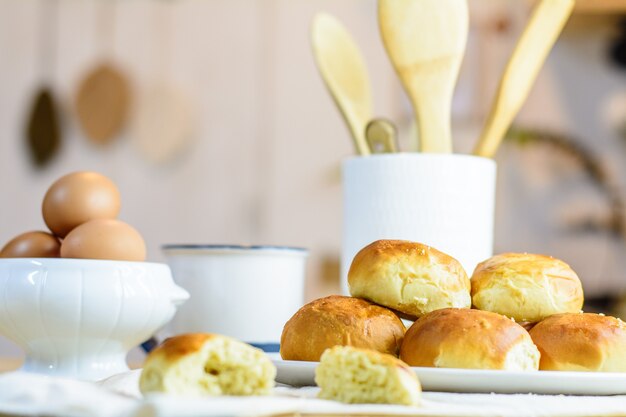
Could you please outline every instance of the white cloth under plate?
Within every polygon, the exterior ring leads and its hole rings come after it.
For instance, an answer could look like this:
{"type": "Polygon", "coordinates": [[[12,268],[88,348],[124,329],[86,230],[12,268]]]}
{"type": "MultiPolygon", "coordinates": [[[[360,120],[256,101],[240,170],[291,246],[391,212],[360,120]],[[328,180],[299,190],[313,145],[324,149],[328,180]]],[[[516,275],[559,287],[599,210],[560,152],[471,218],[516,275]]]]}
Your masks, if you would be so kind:
{"type": "Polygon", "coordinates": [[[152,395],[142,399],[137,386],[140,371],[131,371],[94,384],[19,372],[0,374],[0,414],[27,416],[42,415],[50,416],[121,417],[240,417],[263,416],[288,413],[405,415],[424,416],[491,416],[506,417],[529,416],[548,417],[607,416],[626,415],[626,396],[591,397],[587,396],[563,396],[520,394],[513,395],[497,394],[464,394],[423,392],[423,404],[419,407],[411,407],[387,405],[349,405],[314,398],[319,390],[313,387],[303,388],[277,387],[273,396],[263,397],[237,397],[181,398],[164,395],[152,395]]]}

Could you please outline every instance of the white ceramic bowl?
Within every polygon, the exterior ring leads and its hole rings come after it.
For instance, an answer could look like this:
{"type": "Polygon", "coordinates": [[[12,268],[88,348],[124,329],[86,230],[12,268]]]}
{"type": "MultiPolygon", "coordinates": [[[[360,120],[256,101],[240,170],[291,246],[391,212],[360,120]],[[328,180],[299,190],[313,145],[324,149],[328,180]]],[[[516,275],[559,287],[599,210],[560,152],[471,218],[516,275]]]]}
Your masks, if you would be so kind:
{"type": "Polygon", "coordinates": [[[173,317],[176,307],[189,298],[189,294],[173,282],[169,267],[161,263],[71,259],[24,258],[20,259],[0,259],[0,332],[26,350],[26,359],[23,370],[88,380],[97,380],[128,370],[125,360],[128,351],[147,339],[173,317]]]}

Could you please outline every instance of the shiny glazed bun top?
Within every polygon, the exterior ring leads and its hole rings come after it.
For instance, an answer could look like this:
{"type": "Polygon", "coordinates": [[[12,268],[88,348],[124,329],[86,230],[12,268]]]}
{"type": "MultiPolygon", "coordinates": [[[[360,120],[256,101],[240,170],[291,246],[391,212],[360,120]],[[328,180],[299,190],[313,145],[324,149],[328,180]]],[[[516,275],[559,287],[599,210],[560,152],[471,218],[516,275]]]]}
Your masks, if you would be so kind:
{"type": "Polygon", "coordinates": [[[326,349],[339,345],[370,349],[397,356],[404,334],[405,328],[401,320],[390,310],[361,299],[335,295],[312,301],[301,308],[285,325],[282,333],[280,347],[281,357],[286,360],[319,361],[322,354],[326,349]]]}
{"type": "Polygon", "coordinates": [[[539,365],[539,353],[526,330],[512,320],[496,313],[471,309],[460,309],[448,308],[432,312],[417,320],[407,331],[401,348],[400,359],[413,366],[451,368],[521,370],[537,370],[539,365]]]}
{"type": "Polygon", "coordinates": [[[455,259],[431,247],[420,243],[398,240],[378,240],[363,248],[355,257],[348,274],[348,280],[351,296],[363,298],[398,311],[410,318],[420,317],[431,311],[448,307],[471,307],[470,282],[461,264],[455,259]]]}
{"type": "Polygon", "coordinates": [[[495,312],[511,317],[518,321],[537,322],[553,314],[573,312],[579,312],[583,305],[584,297],[581,283],[577,275],[564,261],[548,256],[522,253],[505,253],[490,258],[477,266],[471,279],[473,304],[477,309],[495,312]]]}
{"type": "Polygon", "coordinates": [[[541,353],[540,370],[574,371],[626,372],[626,324],[617,318],[603,315],[588,313],[569,313],[551,316],[537,324],[531,329],[530,334],[541,353]]]}

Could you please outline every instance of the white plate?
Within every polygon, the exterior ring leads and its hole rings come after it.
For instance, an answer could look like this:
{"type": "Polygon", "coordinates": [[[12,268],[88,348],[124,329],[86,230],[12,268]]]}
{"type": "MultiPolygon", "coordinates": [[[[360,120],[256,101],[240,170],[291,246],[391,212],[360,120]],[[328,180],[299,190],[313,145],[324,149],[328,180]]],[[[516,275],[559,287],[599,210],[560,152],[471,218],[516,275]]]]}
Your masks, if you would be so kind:
{"type": "MultiPolygon", "coordinates": [[[[428,391],[460,392],[473,393],[481,392],[510,393],[563,394],[586,395],[607,395],[626,394],[626,373],[572,372],[542,371],[532,372],[488,370],[454,369],[413,367],[421,383],[423,390],[428,391]]],[[[308,386],[315,385],[314,372],[318,362],[287,361],[279,359],[272,360],[277,368],[277,382],[294,386],[308,386]]]]}

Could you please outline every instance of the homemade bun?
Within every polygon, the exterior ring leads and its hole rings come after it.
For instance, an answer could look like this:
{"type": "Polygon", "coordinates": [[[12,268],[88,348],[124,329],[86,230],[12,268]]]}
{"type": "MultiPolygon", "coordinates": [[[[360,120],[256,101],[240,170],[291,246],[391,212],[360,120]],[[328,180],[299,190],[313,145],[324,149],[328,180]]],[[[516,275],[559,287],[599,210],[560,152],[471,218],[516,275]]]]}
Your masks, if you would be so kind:
{"type": "Polygon", "coordinates": [[[320,388],[319,397],[325,399],[334,400],[349,403],[373,403],[411,405],[419,405],[421,394],[421,386],[415,374],[408,365],[393,356],[366,349],[362,349],[346,346],[336,346],[325,351],[315,371],[315,381],[320,388]]]}
{"type": "Polygon", "coordinates": [[[530,335],[541,353],[540,370],[573,371],[626,372],[626,324],[617,318],[589,313],[571,313],[551,316],[537,324],[530,331],[530,335]]]}
{"type": "Polygon", "coordinates": [[[212,334],[184,334],[167,339],[149,354],[145,361],[140,378],[140,389],[142,393],[161,392],[182,395],[258,395],[269,394],[273,388],[276,369],[267,356],[260,350],[228,337],[212,334]]]}
{"type": "Polygon", "coordinates": [[[481,310],[491,311],[511,317],[518,321],[537,322],[554,314],[580,312],[584,300],[581,282],[575,272],[563,261],[547,256],[530,254],[506,253],[488,259],[477,266],[471,279],[472,299],[474,306],[481,310]]]}
{"type": "Polygon", "coordinates": [[[448,307],[471,307],[470,282],[461,264],[455,259],[433,248],[419,243],[397,240],[380,240],[372,243],[358,252],[353,261],[348,274],[348,281],[351,295],[369,300],[400,312],[410,318],[416,318],[435,310],[448,307]]]}
{"type": "Polygon", "coordinates": [[[286,360],[319,361],[322,354],[326,349],[338,345],[344,345],[370,349],[397,356],[405,331],[405,327],[400,319],[390,310],[361,299],[335,295],[315,300],[303,306],[285,325],[281,336],[280,353],[282,358],[286,360]]]}
{"type": "Polygon", "coordinates": [[[414,323],[407,332],[401,348],[400,358],[411,366],[452,368],[518,370],[523,371],[538,370],[540,353],[525,329],[510,319],[495,313],[470,309],[450,309],[435,311],[424,316],[414,323]]]}

